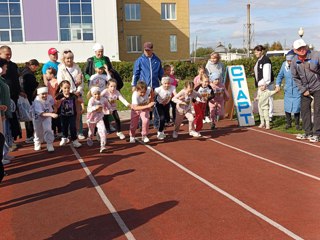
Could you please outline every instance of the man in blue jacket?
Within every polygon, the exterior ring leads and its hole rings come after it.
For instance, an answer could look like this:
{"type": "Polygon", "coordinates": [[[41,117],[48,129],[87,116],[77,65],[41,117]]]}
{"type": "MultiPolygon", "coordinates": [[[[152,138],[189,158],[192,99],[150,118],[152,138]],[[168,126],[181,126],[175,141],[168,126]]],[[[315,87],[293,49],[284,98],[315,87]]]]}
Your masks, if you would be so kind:
{"type": "MultiPolygon", "coordinates": [[[[142,81],[147,82],[145,83],[153,89],[154,89],[160,86],[160,82],[163,75],[163,70],[162,66],[161,61],[153,52],[153,44],[150,42],[145,42],[143,46],[144,48],[144,53],[135,61],[133,74],[132,87],[132,91],[134,91],[136,85],[139,80],[142,81]]],[[[154,113],[155,117],[154,122],[154,126],[157,127],[159,123],[159,117],[156,111],[154,113]]]]}

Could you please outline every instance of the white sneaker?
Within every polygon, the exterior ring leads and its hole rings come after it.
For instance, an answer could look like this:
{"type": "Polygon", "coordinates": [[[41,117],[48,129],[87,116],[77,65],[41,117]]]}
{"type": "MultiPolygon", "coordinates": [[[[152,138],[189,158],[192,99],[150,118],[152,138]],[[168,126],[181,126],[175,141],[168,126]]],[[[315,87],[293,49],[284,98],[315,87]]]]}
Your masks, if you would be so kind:
{"type": "Polygon", "coordinates": [[[192,129],[189,133],[190,136],[196,137],[200,137],[202,135],[200,133],[193,130],[192,129]]]}
{"type": "Polygon", "coordinates": [[[51,144],[47,143],[47,151],[50,152],[54,152],[54,148],[52,142],[51,144]]]}
{"type": "Polygon", "coordinates": [[[82,134],[78,134],[78,139],[80,140],[84,140],[85,138],[86,137],[82,134]]]}
{"type": "Polygon", "coordinates": [[[37,151],[41,150],[41,143],[35,143],[34,146],[34,150],[37,151]]]}
{"type": "Polygon", "coordinates": [[[150,142],[149,138],[146,136],[142,136],[142,140],[145,144],[146,143],[150,142]]]}
{"type": "Polygon", "coordinates": [[[117,132],[116,134],[121,140],[125,139],[125,135],[121,132],[117,132]]]}
{"type": "Polygon", "coordinates": [[[69,144],[69,139],[67,138],[61,138],[61,140],[59,144],[61,146],[63,146],[67,144],[68,142],[69,144]]]}
{"type": "Polygon", "coordinates": [[[31,138],[26,138],[25,143],[29,144],[34,142],[34,137],[29,137],[31,138]]]}
{"type": "Polygon", "coordinates": [[[11,161],[9,160],[3,159],[2,162],[3,165],[6,165],[11,163],[11,161]]]}
{"type": "Polygon", "coordinates": [[[211,123],[211,121],[209,117],[207,115],[205,118],[205,122],[207,123],[211,123]]]}
{"type": "Polygon", "coordinates": [[[130,137],[129,143],[130,142],[131,143],[135,143],[135,138],[134,137],[130,137]]]}
{"type": "Polygon", "coordinates": [[[163,140],[166,136],[163,132],[158,132],[157,137],[159,140],[163,140]]]}
{"type": "Polygon", "coordinates": [[[173,130],[172,137],[174,138],[178,138],[178,132],[174,131],[173,130]]]}
{"type": "Polygon", "coordinates": [[[76,148],[78,148],[82,146],[81,142],[80,144],[78,140],[74,140],[72,143],[72,145],[76,148]]]}
{"type": "Polygon", "coordinates": [[[107,150],[105,146],[101,146],[100,151],[100,153],[102,153],[106,151],[107,150]]]}
{"type": "Polygon", "coordinates": [[[91,138],[87,138],[87,144],[89,147],[93,146],[93,140],[91,138]]]}

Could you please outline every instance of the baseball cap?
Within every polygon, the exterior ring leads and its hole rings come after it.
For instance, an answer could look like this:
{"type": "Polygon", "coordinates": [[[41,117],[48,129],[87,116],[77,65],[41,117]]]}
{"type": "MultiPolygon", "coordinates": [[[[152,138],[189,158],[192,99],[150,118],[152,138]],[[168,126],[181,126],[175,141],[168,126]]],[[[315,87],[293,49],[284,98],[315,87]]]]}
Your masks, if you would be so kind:
{"type": "Polygon", "coordinates": [[[144,45],[144,49],[147,50],[152,50],[153,48],[153,43],[151,42],[145,42],[144,45]]]}
{"type": "Polygon", "coordinates": [[[104,68],[104,66],[102,62],[100,61],[99,61],[95,63],[95,68],[104,68]]]}
{"type": "Polygon", "coordinates": [[[58,53],[58,50],[55,48],[50,48],[48,51],[48,55],[54,54],[58,53]]]}
{"type": "Polygon", "coordinates": [[[304,40],[302,39],[297,39],[299,40],[295,40],[293,44],[293,48],[296,49],[301,48],[299,47],[307,46],[304,40]]]}

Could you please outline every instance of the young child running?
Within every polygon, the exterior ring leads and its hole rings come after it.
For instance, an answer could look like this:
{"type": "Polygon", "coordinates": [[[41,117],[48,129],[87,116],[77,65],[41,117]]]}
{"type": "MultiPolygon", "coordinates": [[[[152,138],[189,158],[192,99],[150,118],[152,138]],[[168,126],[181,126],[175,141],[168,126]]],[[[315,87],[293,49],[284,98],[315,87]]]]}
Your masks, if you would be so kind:
{"type": "Polygon", "coordinates": [[[94,131],[95,127],[97,127],[99,136],[100,136],[100,153],[104,152],[106,149],[105,144],[106,146],[106,129],[103,120],[104,114],[108,114],[109,112],[110,106],[108,100],[105,98],[100,96],[100,91],[99,87],[95,86],[90,89],[91,97],[88,102],[87,113],[87,121],[89,130],[88,133],[87,143],[88,147],[93,145],[93,140],[94,131]]]}
{"type": "Polygon", "coordinates": [[[79,98],[74,94],[70,92],[70,88],[71,86],[69,81],[67,80],[63,80],[59,85],[59,87],[62,92],[58,93],[56,97],[56,108],[58,108],[60,112],[60,117],[62,125],[62,131],[63,135],[61,140],[60,142],[60,146],[64,146],[65,145],[69,142],[68,135],[69,130],[71,131],[70,132],[72,143],[75,148],[79,148],[83,145],[77,140],[76,117],[77,114],[76,109],[76,104],[81,104],[82,102],[81,98],[79,98]]]}
{"type": "Polygon", "coordinates": [[[159,140],[163,140],[166,136],[163,131],[164,129],[166,119],[166,115],[169,111],[170,105],[170,101],[172,97],[172,96],[176,94],[176,88],[170,84],[170,77],[162,77],[161,81],[162,85],[154,90],[156,97],[156,107],[159,115],[160,121],[159,129],[158,130],[157,137],[159,140]]]}
{"type": "Polygon", "coordinates": [[[210,84],[214,92],[214,98],[210,101],[209,102],[210,115],[211,121],[211,130],[215,129],[216,125],[216,122],[219,121],[220,116],[224,116],[224,107],[225,101],[229,101],[229,94],[225,87],[225,86],[221,81],[220,74],[216,72],[210,74],[209,79],[210,77],[210,84]]]}
{"type": "Polygon", "coordinates": [[[259,128],[261,128],[265,127],[266,129],[270,129],[269,109],[270,107],[269,98],[273,95],[277,93],[281,89],[277,88],[275,90],[271,91],[268,89],[267,88],[266,83],[263,79],[258,82],[258,86],[259,88],[257,96],[255,100],[259,100],[258,101],[259,114],[261,123],[259,126],[259,128]]]}
{"type": "Polygon", "coordinates": [[[178,132],[183,119],[185,116],[188,120],[189,124],[189,135],[193,136],[194,137],[200,137],[201,135],[200,133],[195,131],[193,121],[194,123],[194,117],[191,111],[191,109],[192,101],[198,98],[196,97],[201,98],[200,94],[194,90],[194,83],[190,81],[186,81],[183,89],[176,95],[172,98],[172,102],[173,101],[177,104],[176,107],[177,112],[175,124],[175,128],[172,135],[173,139],[178,137],[178,132]]]}
{"type": "MultiPolygon", "coordinates": [[[[110,79],[107,84],[107,88],[105,89],[101,92],[101,96],[105,97],[108,101],[110,105],[110,113],[113,117],[116,123],[116,127],[117,135],[120,139],[125,139],[125,135],[121,132],[121,124],[119,114],[118,116],[116,101],[120,100],[125,106],[130,108],[131,106],[117,89],[117,81],[114,79],[110,79]]],[[[105,118],[104,116],[104,123],[107,129],[110,129],[110,125],[109,118],[107,115],[105,118]]]]}
{"type": "Polygon", "coordinates": [[[37,96],[33,102],[31,109],[32,117],[33,115],[34,137],[34,150],[37,151],[41,150],[41,144],[44,140],[47,144],[47,149],[49,153],[54,151],[53,143],[54,139],[54,135],[52,130],[52,126],[51,124],[52,118],[58,118],[57,114],[53,112],[52,106],[54,105],[54,100],[51,95],[48,95],[48,87],[41,87],[37,89],[37,96]]]}
{"type": "Polygon", "coordinates": [[[149,128],[149,116],[150,110],[154,105],[155,104],[154,99],[154,94],[151,87],[147,87],[146,83],[142,81],[138,81],[134,91],[132,95],[131,115],[130,130],[130,143],[134,143],[135,141],[135,133],[138,126],[139,121],[139,117],[141,118],[142,122],[142,142],[147,143],[151,140],[147,137],[149,128]]]}
{"type": "Polygon", "coordinates": [[[214,92],[212,88],[209,84],[209,78],[206,73],[201,76],[200,82],[200,86],[199,84],[195,89],[201,96],[201,99],[197,99],[197,100],[198,101],[193,104],[195,112],[195,118],[194,122],[195,126],[195,131],[197,131],[197,132],[201,130],[203,126],[203,121],[205,113],[207,102],[214,98],[214,92]]]}

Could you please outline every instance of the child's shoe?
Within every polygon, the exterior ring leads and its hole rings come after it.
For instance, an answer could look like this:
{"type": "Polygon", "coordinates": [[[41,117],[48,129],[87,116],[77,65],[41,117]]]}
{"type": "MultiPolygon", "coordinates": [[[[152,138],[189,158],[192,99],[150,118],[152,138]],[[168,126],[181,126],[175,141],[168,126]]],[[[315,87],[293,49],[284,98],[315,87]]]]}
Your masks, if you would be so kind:
{"type": "Polygon", "coordinates": [[[193,130],[192,129],[189,133],[190,136],[196,137],[200,137],[202,135],[200,133],[193,130]]]}
{"type": "Polygon", "coordinates": [[[205,118],[205,122],[208,123],[212,122],[211,121],[209,117],[207,115],[205,118]]]}
{"type": "Polygon", "coordinates": [[[264,128],[264,124],[262,122],[259,126],[259,128],[264,128]]]}
{"type": "Polygon", "coordinates": [[[36,151],[40,151],[41,149],[41,143],[35,143],[34,146],[34,150],[36,151]]]}
{"type": "Polygon", "coordinates": [[[80,144],[78,140],[74,140],[72,143],[73,147],[78,148],[82,146],[81,142],[80,144]]]}
{"type": "Polygon", "coordinates": [[[135,138],[134,137],[130,137],[129,143],[130,142],[131,143],[135,143],[135,138]]]}
{"type": "Polygon", "coordinates": [[[78,139],[80,140],[84,140],[85,138],[86,137],[82,134],[78,134],[78,139]]]}
{"type": "Polygon", "coordinates": [[[25,143],[29,144],[34,142],[34,137],[29,137],[31,138],[26,138],[25,143]]]}
{"type": "Polygon", "coordinates": [[[52,143],[47,143],[47,151],[50,152],[54,152],[54,148],[52,143]]]}
{"type": "Polygon", "coordinates": [[[125,139],[125,135],[121,132],[117,132],[116,134],[121,140],[125,139]]]}
{"type": "Polygon", "coordinates": [[[211,126],[211,130],[214,130],[216,127],[215,123],[212,123],[211,126]]]}
{"type": "Polygon", "coordinates": [[[313,136],[308,140],[311,142],[316,143],[314,142],[319,142],[319,136],[313,135],[315,136],[313,136]]]}
{"type": "Polygon", "coordinates": [[[269,124],[266,124],[266,128],[267,130],[271,129],[269,124]]]}
{"type": "Polygon", "coordinates": [[[172,137],[174,138],[178,138],[178,132],[174,131],[173,130],[172,137]]]}
{"type": "Polygon", "coordinates": [[[308,135],[304,133],[302,134],[297,134],[296,138],[300,140],[310,139],[309,140],[313,137],[312,135],[308,135]]]}
{"type": "Polygon", "coordinates": [[[146,143],[150,142],[149,138],[146,136],[142,136],[142,140],[145,144],[146,143]]]}
{"type": "Polygon", "coordinates": [[[61,140],[59,144],[61,146],[63,146],[67,144],[68,142],[69,144],[69,139],[67,138],[61,138],[61,140]]]}
{"type": "Polygon", "coordinates": [[[100,151],[100,153],[102,153],[106,151],[107,150],[105,146],[101,146],[100,151]]]}
{"type": "Polygon", "coordinates": [[[89,147],[93,146],[93,140],[91,138],[87,138],[87,144],[89,147]]]}
{"type": "Polygon", "coordinates": [[[162,140],[167,136],[163,133],[165,132],[159,132],[157,134],[157,138],[160,140],[162,140]]]}

